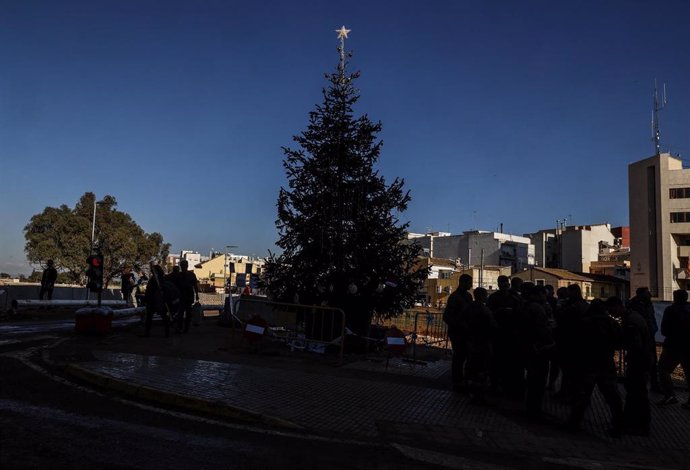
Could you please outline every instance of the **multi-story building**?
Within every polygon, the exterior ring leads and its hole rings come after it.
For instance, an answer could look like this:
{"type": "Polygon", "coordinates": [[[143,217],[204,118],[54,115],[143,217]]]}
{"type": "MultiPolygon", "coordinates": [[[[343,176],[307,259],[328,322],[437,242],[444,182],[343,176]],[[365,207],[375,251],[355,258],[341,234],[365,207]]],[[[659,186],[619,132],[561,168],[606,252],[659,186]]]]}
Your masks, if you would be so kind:
{"type": "Polygon", "coordinates": [[[525,234],[525,237],[529,238],[534,247],[535,253],[535,266],[553,268],[560,268],[560,238],[559,240],[560,229],[547,229],[530,234],[525,234]]]}
{"type": "Polygon", "coordinates": [[[690,169],[684,169],[681,159],[668,153],[662,153],[630,164],[628,168],[631,265],[631,293],[639,287],[648,287],[654,297],[663,300],[671,300],[673,290],[690,288],[690,169]]]}
{"type": "Polygon", "coordinates": [[[194,266],[194,271],[201,285],[222,292],[225,285],[231,289],[241,289],[248,285],[253,289],[256,288],[257,282],[265,264],[265,259],[242,255],[230,254],[222,254],[194,266]]]}
{"type": "Polygon", "coordinates": [[[529,239],[525,237],[497,232],[480,231],[467,231],[460,235],[454,235],[444,232],[436,232],[423,235],[417,234],[408,235],[421,245],[426,255],[433,258],[440,258],[452,260],[465,267],[470,266],[489,266],[510,267],[513,272],[522,270],[534,264],[534,248],[529,239]]]}
{"type": "Polygon", "coordinates": [[[543,230],[535,233],[525,235],[535,246],[536,265],[543,267],[564,269],[575,272],[590,272],[590,263],[598,261],[600,248],[602,245],[614,246],[615,240],[610,224],[595,224],[591,225],[575,225],[543,230]]]}

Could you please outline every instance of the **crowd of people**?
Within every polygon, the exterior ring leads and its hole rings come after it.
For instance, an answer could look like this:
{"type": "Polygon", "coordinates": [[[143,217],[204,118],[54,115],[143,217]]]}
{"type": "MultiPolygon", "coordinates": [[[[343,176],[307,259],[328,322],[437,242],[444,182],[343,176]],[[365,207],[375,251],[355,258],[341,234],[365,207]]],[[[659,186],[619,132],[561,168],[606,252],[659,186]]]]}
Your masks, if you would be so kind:
{"type": "Polygon", "coordinates": [[[144,298],[146,309],[144,336],[150,336],[153,316],[159,314],[163,320],[166,336],[169,336],[170,327],[172,323],[177,333],[188,333],[192,322],[193,310],[193,305],[199,301],[199,283],[194,272],[189,270],[187,260],[181,260],[178,266],[174,267],[171,273],[166,275],[160,265],[153,265],[151,278],[148,282],[144,298]]]}
{"type": "MultiPolygon", "coordinates": [[[[660,330],[665,337],[662,352],[657,364],[657,349],[655,337],[658,328],[649,288],[638,288],[634,297],[625,303],[619,298],[584,300],[579,284],[574,284],[554,290],[552,286],[534,284],[515,277],[499,276],[497,291],[489,296],[486,289],[479,287],[472,291],[473,279],[467,273],[460,276],[458,288],[449,297],[443,316],[453,350],[452,363],[453,391],[468,394],[472,403],[486,404],[488,393],[499,393],[525,402],[527,419],[537,422],[548,421],[541,408],[546,389],[553,391],[558,399],[570,405],[569,419],[561,426],[568,432],[578,432],[596,386],[610,409],[611,419],[609,433],[616,438],[624,434],[649,435],[651,420],[649,391],[660,393],[659,407],[678,403],[670,375],[680,363],[690,386],[690,307],[687,290],[675,290],[673,304],[665,309],[660,330]],[[624,361],[624,401],[619,390],[616,357],[624,361]]],[[[690,398],[682,406],[690,411],[690,398]]]]}

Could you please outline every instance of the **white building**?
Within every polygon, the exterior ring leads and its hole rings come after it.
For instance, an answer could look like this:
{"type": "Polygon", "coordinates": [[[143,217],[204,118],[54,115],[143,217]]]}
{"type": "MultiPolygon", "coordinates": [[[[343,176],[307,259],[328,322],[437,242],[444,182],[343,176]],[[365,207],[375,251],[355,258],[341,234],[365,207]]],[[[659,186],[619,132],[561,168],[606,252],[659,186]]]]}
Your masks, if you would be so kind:
{"type": "Polygon", "coordinates": [[[514,273],[534,264],[534,246],[530,242],[529,238],[497,232],[479,231],[467,231],[460,235],[452,235],[446,232],[435,232],[412,238],[422,246],[427,256],[437,258],[456,260],[464,266],[509,266],[514,273]]]}
{"type": "Polygon", "coordinates": [[[187,260],[190,267],[193,267],[202,262],[203,258],[201,254],[197,252],[189,250],[182,250],[180,253],[179,260],[183,260],[183,259],[187,260]]]}
{"type": "Polygon", "coordinates": [[[564,269],[573,272],[590,272],[590,264],[599,260],[600,245],[614,246],[615,237],[611,231],[611,224],[594,224],[592,225],[576,225],[544,230],[531,234],[525,234],[535,246],[536,264],[540,267],[564,269]]]}

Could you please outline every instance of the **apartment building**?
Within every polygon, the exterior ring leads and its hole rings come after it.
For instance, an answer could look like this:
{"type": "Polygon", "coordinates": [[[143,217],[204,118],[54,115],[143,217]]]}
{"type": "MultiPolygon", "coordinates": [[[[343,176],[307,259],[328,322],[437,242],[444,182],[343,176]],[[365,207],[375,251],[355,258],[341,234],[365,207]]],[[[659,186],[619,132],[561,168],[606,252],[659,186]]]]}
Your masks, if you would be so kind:
{"type": "Polygon", "coordinates": [[[487,266],[510,267],[512,272],[520,271],[534,264],[534,247],[528,238],[504,233],[474,230],[455,235],[445,232],[436,232],[424,234],[409,234],[407,238],[412,239],[421,245],[426,256],[452,260],[465,267],[470,266],[487,266]]]}
{"type": "Polygon", "coordinates": [[[575,272],[589,272],[591,263],[598,261],[601,246],[615,246],[617,238],[612,232],[611,224],[593,224],[591,225],[575,225],[543,230],[530,234],[525,235],[535,247],[535,258],[537,266],[563,269],[575,272]]]}
{"type": "Polygon", "coordinates": [[[631,293],[639,287],[648,287],[654,297],[660,300],[672,300],[672,292],[677,289],[688,289],[690,278],[690,169],[684,169],[681,159],[668,153],[662,153],[630,164],[628,168],[631,264],[631,293]]]}
{"type": "Polygon", "coordinates": [[[194,266],[194,271],[201,285],[222,292],[226,285],[231,288],[241,289],[248,285],[253,288],[256,288],[259,277],[263,270],[265,259],[242,255],[230,254],[221,254],[207,261],[202,262],[194,266]]]}

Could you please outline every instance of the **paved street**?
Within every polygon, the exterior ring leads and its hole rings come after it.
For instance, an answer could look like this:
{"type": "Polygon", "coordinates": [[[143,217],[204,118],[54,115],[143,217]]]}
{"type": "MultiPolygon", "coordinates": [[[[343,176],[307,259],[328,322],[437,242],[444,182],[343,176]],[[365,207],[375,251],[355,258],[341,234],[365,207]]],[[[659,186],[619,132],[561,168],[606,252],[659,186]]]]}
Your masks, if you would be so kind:
{"type": "MultiPolygon", "coordinates": [[[[193,333],[165,338],[157,324],[152,338],[140,338],[141,326],[135,322],[123,325],[106,337],[77,336],[54,323],[27,322],[0,342],[0,365],[3,371],[0,393],[0,418],[3,468],[31,468],[49,463],[50,468],[136,468],[143,466],[154,468],[285,468],[284,456],[304,468],[567,468],[685,468],[690,444],[690,412],[679,407],[653,408],[653,431],[650,437],[609,438],[605,433],[609,413],[597,394],[580,435],[563,434],[557,427],[569,410],[547,395],[545,407],[553,424],[535,425],[524,421],[521,403],[493,396],[490,406],[472,406],[464,396],[448,392],[449,361],[444,356],[420,349],[417,356],[426,360],[418,365],[385,356],[350,357],[340,366],[333,358],[309,353],[291,353],[274,344],[263,344],[258,350],[241,340],[241,336],[207,318],[193,333]],[[227,449],[232,449],[232,462],[227,464],[227,449]]],[[[688,392],[680,389],[679,398],[685,401],[688,392]]]]}

